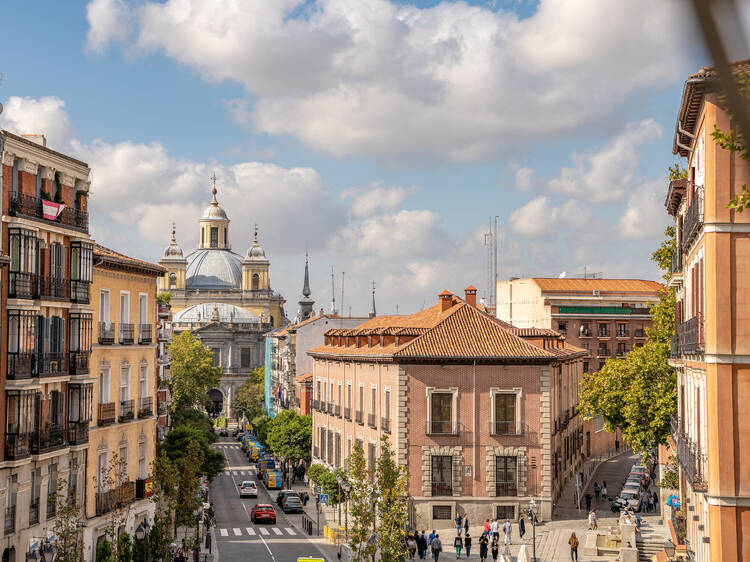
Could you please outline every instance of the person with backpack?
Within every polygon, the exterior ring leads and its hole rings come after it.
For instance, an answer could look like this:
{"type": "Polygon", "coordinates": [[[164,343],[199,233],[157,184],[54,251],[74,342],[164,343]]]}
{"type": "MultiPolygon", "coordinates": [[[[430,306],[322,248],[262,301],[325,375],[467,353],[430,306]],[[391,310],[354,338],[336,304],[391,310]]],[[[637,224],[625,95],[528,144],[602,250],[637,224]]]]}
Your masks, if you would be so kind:
{"type": "Polygon", "coordinates": [[[593,487],[595,498],[599,502],[601,489],[598,483],[599,482],[595,482],[593,487]]]}
{"type": "Polygon", "coordinates": [[[456,558],[459,559],[463,546],[463,542],[461,536],[456,536],[454,540],[454,545],[456,552],[456,558]]]}
{"type": "Polygon", "coordinates": [[[439,534],[436,534],[434,539],[432,540],[431,547],[432,552],[434,560],[437,562],[442,551],[442,543],[439,538],[439,534]]]}
{"type": "Polygon", "coordinates": [[[504,537],[504,544],[507,545],[512,545],[511,537],[512,529],[512,525],[510,521],[506,520],[505,524],[503,525],[504,537]]]}
{"type": "Polygon", "coordinates": [[[570,547],[571,561],[578,562],[578,552],[579,540],[576,536],[574,532],[573,532],[570,537],[568,542],[570,547]]]}

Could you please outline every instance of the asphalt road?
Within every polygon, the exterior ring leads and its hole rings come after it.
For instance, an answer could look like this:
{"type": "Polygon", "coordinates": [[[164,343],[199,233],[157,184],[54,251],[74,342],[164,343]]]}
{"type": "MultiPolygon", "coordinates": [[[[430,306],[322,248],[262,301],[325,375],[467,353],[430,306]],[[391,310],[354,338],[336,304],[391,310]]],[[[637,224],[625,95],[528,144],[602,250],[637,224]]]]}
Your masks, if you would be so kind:
{"type": "Polygon", "coordinates": [[[324,558],[318,549],[302,533],[301,514],[284,514],[275,502],[277,490],[267,490],[261,480],[257,478],[255,467],[240,450],[240,444],[230,437],[222,439],[212,446],[223,453],[227,459],[227,469],[210,484],[210,501],[214,503],[216,514],[215,542],[212,547],[219,552],[219,562],[266,562],[294,562],[300,557],[324,558]],[[261,523],[253,524],[250,520],[251,508],[258,503],[271,503],[276,510],[276,524],[261,523]],[[258,487],[258,498],[239,498],[238,487],[242,480],[254,480],[258,487]]]}

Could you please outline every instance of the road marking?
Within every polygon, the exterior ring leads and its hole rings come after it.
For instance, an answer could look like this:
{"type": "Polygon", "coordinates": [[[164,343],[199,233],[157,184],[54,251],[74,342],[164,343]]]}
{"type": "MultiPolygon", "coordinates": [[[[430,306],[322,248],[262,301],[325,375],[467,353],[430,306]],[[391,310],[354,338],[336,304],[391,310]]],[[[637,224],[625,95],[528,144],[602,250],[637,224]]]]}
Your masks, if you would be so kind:
{"type": "Polygon", "coordinates": [[[288,527],[284,530],[290,535],[295,535],[295,531],[291,528],[288,528],[288,527]]]}
{"type": "Polygon", "coordinates": [[[220,535],[224,537],[228,536],[228,530],[224,528],[222,528],[218,531],[220,531],[220,535]]]}
{"type": "Polygon", "coordinates": [[[275,534],[280,536],[281,535],[283,534],[282,530],[276,527],[273,527],[273,530],[275,534]]]}
{"type": "Polygon", "coordinates": [[[242,533],[240,528],[233,528],[233,532],[235,536],[240,536],[242,533]]]}
{"type": "Polygon", "coordinates": [[[255,536],[256,534],[255,529],[251,528],[246,528],[247,533],[251,536],[255,536]]]}
{"type": "MultiPolygon", "coordinates": [[[[260,539],[263,544],[266,548],[272,561],[272,562],[276,562],[276,559],[268,544],[265,541],[261,535],[260,539]]],[[[241,501],[242,506],[248,520],[250,519],[250,515],[247,509],[247,506],[245,502],[241,501]]],[[[233,477],[233,482],[236,486],[236,482],[233,477]]]]}
{"type": "Polygon", "coordinates": [[[265,535],[265,536],[269,535],[269,533],[268,529],[264,528],[259,528],[261,535],[265,535]]]}

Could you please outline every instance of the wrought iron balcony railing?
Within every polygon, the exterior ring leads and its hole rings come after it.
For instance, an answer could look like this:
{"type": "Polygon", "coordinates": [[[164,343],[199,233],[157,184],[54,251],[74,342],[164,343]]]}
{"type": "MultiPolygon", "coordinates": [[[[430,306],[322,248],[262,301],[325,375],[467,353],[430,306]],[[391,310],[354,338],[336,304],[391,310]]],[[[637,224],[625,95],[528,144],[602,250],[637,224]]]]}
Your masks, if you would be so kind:
{"type": "Polygon", "coordinates": [[[35,354],[27,351],[22,353],[7,353],[7,378],[13,380],[25,379],[30,378],[35,374],[35,354]]]}
{"type": "Polygon", "coordinates": [[[153,413],[153,397],[142,397],[139,399],[138,418],[145,418],[151,416],[153,413]]]}
{"type": "Polygon", "coordinates": [[[433,435],[458,435],[458,426],[451,421],[433,421],[426,421],[426,434],[433,435]]]}
{"type": "Polygon", "coordinates": [[[119,337],[119,343],[122,344],[129,345],[134,343],[134,324],[126,323],[121,323],[120,326],[119,337]]]}
{"type": "Polygon", "coordinates": [[[18,272],[10,271],[8,278],[8,298],[29,299],[34,299],[38,297],[38,278],[35,273],[25,272],[18,272]]]}
{"type": "Polygon", "coordinates": [[[99,322],[99,326],[98,343],[104,345],[110,345],[115,343],[116,324],[109,322],[99,322]]]}
{"type": "Polygon", "coordinates": [[[671,423],[672,436],[677,450],[676,458],[682,469],[684,475],[695,491],[702,492],[707,492],[707,456],[704,450],[691,440],[682,427],[677,416],[672,416],[671,423]]]}
{"type": "Polygon", "coordinates": [[[4,527],[5,535],[15,532],[16,524],[16,508],[15,504],[10,506],[6,507],[5,516],[5,522],[4,527]]]}
{"type": "Polygon", "coordinates": [[[98,404],[98,408],[97,425],[100,426],[108,425],[114,423],[115,419],[115,403],[112,402],[108,403],[102,403],[98,404]]]}
{"type": "Polygon", "coordinates": [[[372,428],[377,428],[377,419],[375,415],[373,414],[368,414],[368,426],[372,428]]]}
{"type": "Polygon", "coordinates": [[[120,403],[119,421],[122,422],[133,420],[135,417],[134,400],[121,400],[120,403]]]}
{"type": "Polygon", "coordinates": [[[349,407],[344,407],[344,418],[347,420],[351,420],[351,408],[349,407]]]}
{"type": "Polygon", "coordinates": [[[31,452],[30,448],[30,444],[32,432],[24,432],[20,433],[6,433],[5,444],[5,459],[10,460],[17,460],[25,458],[29,456],[31,452]]]}
{"type": "Polygon", "coordinates": [[[71,302],[82,304],[89,304],[90,300],[90,281],[70,280],[70,298],[71,302]]]}
{"type": "Polygon", "coordinates": [[[39,276],[39,297],[48,300],[53,300],[70,301],[70,282],[68,279],[44,276],[39,276]]]}
{"type": "Polygon", "coordinates": [[[32,432],[31,441],[31,454],[41,454],[68,446],[67,437],[67,428],[64,426],[53,426],[45,429],[32,432]]]}
{"type": "Polygon", "coordinates": [[[356,410],[355,413],[355,419],[356,423],[361,424],[363,424],[363,412],[360,410],[356,410]]]}
{"type": "Polygon", "coordinates": [[[704,321],[702,315],[697,315],[681,324],[678,331],[679,341],[679,349],[681,354],[693,355],[703,353],[705,349],[704,330],[704,321]]]}
{"type": "Polygon", "coordinates": [[[700,230],[703,224],[704,214],[704,192],[702,186],[695,186],[692,199],[683,219],[682,230],[682,246],[683,250],[688,248],[700,230]]]}
{"type": "Polygon", "coordinates": [[[152,337],[152,324],[139,324],[139,330],[138,344],[147,344],[152,343],[153,338],[152,337]]]}
{"type": "Polygon", "coordinates": [[[674,274],[682,272],[682,260],[681,253],[679,249],[675,249],[672,253],[671,259],[670,270],[670,274],[674,275],[674,274]]]}
{"type": "Polygon", "coordinates": [[[17,193],[9,192],[6,194],[9,204],[7,213],[11,216],[26,216],[46,221],[60,224],[86,232],[88,232],[88,215],[86,211],[78,210],[71,206],[65,206],[56,219],[47,219],[44,212],[43,199],[29,195],[17,193]]]}
{"type": "Polygon", "coordinates": [[[452,496],[453,494],[452,484],[448,483],[437,482],[433,482],[431,485],[432,496],[452,496]]]}
{"type": "Polygon", "coordinates": [[[69,422],[68,427],[68,441],[70,445],[78,445],[87,443],[89,434],[89,422],[69,422]]]}
{"type": "Polygon", "coordinates": [[[670,358],[679,358],[680,356],[679,336],[675,334],[675,335],[670,336],[670,358]]]}
{"type": "Polygon", "coordinates": [[[70,373],[72,375],[84,375],[89,373],[89,362],[90,352],[86,351],[84,352],[70,352],[68,361],[70,373]]]}
{"type": "Polygon", "coordinates": [[[123,483],[116,488],[108,491],[97,492],[95,500],[96,506],[96,516],[103,515],[110,512],[116,508],[130,503],[136,499],[136,486],[134,481],[129,481],[123,483]]]}
{"type": "Polygon", "coordinates": [[[58,376],[62,374],[69,374],[68,364],[67,359],[68,359],[67,354],[60,352],[55,352],[53,353],[44,353],[40,355],[37,361],[37,369],[38,375],[43,377],[58,376]]]}
{"type": "Polygon", "coordinates": [[[391,432],[391,425],[390,421],[392,421],[388,418],[382,417],[380,421],[382,431],[389,433],[391,432]]]}

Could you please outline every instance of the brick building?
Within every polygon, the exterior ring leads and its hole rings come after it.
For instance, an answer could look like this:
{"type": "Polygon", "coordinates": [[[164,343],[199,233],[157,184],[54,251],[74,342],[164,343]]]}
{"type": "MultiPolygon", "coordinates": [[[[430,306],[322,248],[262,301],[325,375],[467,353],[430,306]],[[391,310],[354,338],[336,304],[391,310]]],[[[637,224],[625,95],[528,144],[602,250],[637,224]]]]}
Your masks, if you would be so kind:
{"type": "MultiPolygon", "coordinates": [[[[658,292],[663,286],[655,281],[632,279],[571,278],[517,278],[498,282],[497,290],[497,317],[519,328],[535,327],[555,330],[564,336],[567,342],[588,352],[583,361],[583,372],[597,372],[607,359],[623,357],[635,347],[646,342],[646,331],[651,325],[650,307],[659,302],[658,292]]],[[[597,418],[584,423],[584,451],[587,456],[605,454],[618,448],[622,440],[618,432],[613,434],[605,432],[603,418],[597,418]]]]}
{"type": "MultiPolygon", "coordinates": [[[[750,393],[750,306],[747,299],[750,262],[750,212],[738,213],[727,208],[728,201],[737,196],[750,181],[750,166],[739,153],[733,155],[713,142],[711,135],[715,127],[725,131],[736,127],[720,101],[718,78],[713,68],[704,68],[689,77],[685,84],[678,112],[673,152],[687,158],[688,178],[669,182],[665,207],[674,218],[677,235],[677,250],[673,256],[669,284],[677,289],[675,320],[677,334],[673,340],[671,363],[677,370],[678,414],[672,424],[672,452],[680,464],[680,491],[684,508],[676,523],[686,528],[685,544],[677,544],[696,560],[732,562],[750,559],[750,472],[748,466],[750,451],[750,420],[747,403],[750,393]]],[[[750,60],[733,64],[734,72],[746,74],[750,69],[750,60]]]]}
{"type": "Polygon", "coordinates": [[[488,517],[516,518],[532,497],[540,504],[541,518],[549,518],[555,501],[581,463],[582,424],[575,410],[584,351],[569,345],[555,331],[539,329],[516,329],[476,308],[476,289],[469,287],[463,300],[444,290],[436,305],[413,315],[375,317],[353,329],[335,329],[325,332],[325,344],[309,351],[313,359],[313,461],[343,467],[356,439],[361,442],[371,467],[378,452],[380,436],[389,434],[400,464],[408,468],[412,524],[424,528],[443,528],[451,525],[456,512],[465,513],[476,523],[488,517]]]}

